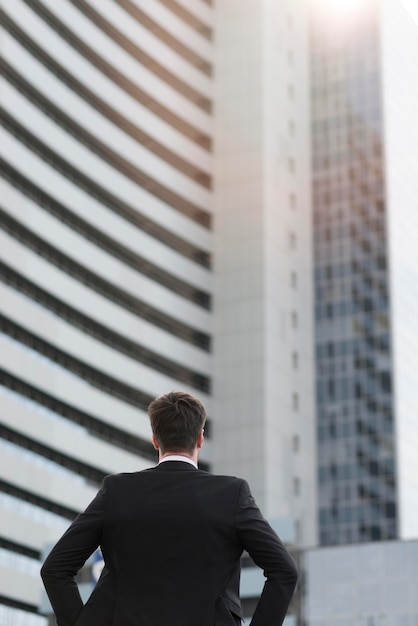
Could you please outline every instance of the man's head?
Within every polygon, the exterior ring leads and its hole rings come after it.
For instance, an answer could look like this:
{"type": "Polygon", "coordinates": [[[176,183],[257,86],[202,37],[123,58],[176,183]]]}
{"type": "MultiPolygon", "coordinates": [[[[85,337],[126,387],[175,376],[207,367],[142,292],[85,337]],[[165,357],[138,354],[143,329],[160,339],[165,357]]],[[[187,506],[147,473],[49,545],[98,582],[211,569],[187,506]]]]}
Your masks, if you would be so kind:
{"type": "Polygon", "coordinates": [[[200,448],[203,440],[203,429],[206,418],[206,411],[202,403],[195,397],[185,392],[177,392],[173,391],[157,398],[150,403],[148,410],[153,436],[154,445],[159,449],[161,454],[174,453],[186,453],[191,455],[195,452],[196,448],[200,448]]]}

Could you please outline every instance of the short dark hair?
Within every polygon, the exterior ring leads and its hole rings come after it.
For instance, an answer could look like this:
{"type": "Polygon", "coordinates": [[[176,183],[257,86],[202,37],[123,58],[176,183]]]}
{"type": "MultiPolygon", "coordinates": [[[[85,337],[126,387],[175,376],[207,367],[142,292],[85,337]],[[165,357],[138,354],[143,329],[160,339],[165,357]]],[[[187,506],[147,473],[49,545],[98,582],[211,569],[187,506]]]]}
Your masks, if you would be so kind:
{"type": "Polygon", "coordinates": [[[162,453],[169,452],[187,452],[192,453],[196,445],[200,432],[204,425],[206,418],[206,412],[205,408],[200,400],[188,393],[172,391],[153,400],[148,407],[148,414],[150,419],[152,431],[162,453]]]}

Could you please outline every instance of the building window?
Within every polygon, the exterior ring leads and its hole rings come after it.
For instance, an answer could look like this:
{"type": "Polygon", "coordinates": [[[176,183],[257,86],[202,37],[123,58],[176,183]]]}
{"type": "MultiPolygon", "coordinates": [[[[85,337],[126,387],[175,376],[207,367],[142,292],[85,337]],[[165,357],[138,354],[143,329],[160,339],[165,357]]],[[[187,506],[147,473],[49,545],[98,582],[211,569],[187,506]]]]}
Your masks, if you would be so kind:
{"type": "Polygon", "coordinates": [[[297,237],[295,232],[290,232],[289,235],[289,241],[291,249],[296,249],[297,243],[297,237]]]}
{"type": "Polygon", "coordinates": [[[295,171],[295,161],[291,156],[288,160],[288,168],[290,173],[294,173],[295,171]]]}
{"type": "Polygon", "coordinates": [[[299,452],[300,444],[300,440],[298,435],[296,433],[293,437],[293,452],[297,453],[299,452]]]}
{"type": "Polygon", "coordinates": [[[298,280],[297,272],[296,271],[292,271],[290,275],[290,283],[292,288],[297,288],[298,280]]]}
{"type": "Polygon", "coordinates": [[[299,366],[299,356],[297,351],[294,351],[292,354],[292,363],[293,369],[297,370],[299,366]]]}
{"type": "Polygon", "coordinates": [[[295,134],[295,123],[293,120],[289,120],[288,125],[288,131],[291,136],[294,136],[295,134]]]}
{"type": "Polygon", "coordinates": [[[292,407],[294,411],[298,411],[299,409],[299,394],[296,392],[295,391],[292,395],[292,407]]]}
{"type": "Polygon", "coordinates": [[[289,196],[289,202],[290,208],[295,209],[296,207],[296,194],[294,193],[290,193],[289,196]]]}
{"type": "Polygon", "coordinates": [[[292,311],[291,316],[291,324],[294,329],[297,329],[299,320],[298,319],[298,315],[296,311],[292,311]]]}
{"type": "Polygon", "coordinates": [[[298,477],[294,477],[293,480],[293,492],[295,496],[299,496],[300,494],[300,480],[298,477]]]}

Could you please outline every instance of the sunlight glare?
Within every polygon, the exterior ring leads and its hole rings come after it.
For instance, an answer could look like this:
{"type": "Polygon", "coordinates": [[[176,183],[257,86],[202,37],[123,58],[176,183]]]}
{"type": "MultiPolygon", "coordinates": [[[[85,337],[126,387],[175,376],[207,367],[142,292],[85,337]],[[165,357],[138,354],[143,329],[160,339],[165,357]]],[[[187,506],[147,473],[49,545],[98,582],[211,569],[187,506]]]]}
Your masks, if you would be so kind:
{"type": "Polygon", "coordinates": [[[415,23],[418,24],[418,2],[415,1],[417,0],[401,0],[401,3],[409,14],[415,23]]]}
{"type": "Polygon", "coordinates": [[[322,7],[327,9],[335,14],[346,14],[344,15],[352,14],[360,10],[365,4],[365,0],[319,0],[319,4],[323,6],[322,7]]]}

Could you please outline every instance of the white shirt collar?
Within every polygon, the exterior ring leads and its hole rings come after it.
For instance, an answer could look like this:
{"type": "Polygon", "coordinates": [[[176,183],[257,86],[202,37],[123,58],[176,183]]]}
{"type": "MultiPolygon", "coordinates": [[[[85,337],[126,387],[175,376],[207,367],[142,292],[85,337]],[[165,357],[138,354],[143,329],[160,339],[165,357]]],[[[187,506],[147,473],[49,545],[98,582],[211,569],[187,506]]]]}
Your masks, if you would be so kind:
{"type": "Polygon", "coordinates": [[[159,464],[168,461],[180,461],[188,463],[192,465],[197,469],[198,469],[198,467],[196,463],[190,458],[182,455],[176,454],[172,454],[174,455],[169,455],[165,457],[159,461],[159,464]]]}

